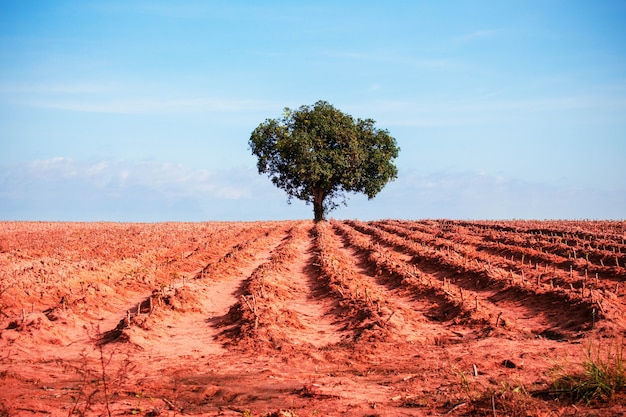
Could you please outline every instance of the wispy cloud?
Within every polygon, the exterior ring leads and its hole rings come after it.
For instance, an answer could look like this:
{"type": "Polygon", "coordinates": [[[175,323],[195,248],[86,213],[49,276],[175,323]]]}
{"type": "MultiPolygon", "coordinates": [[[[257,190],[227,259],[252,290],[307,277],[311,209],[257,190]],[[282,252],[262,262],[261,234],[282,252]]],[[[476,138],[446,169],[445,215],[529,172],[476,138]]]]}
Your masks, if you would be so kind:
{"type": "MultiPolygon", "coordinates": [[[[65,181],[79,181],[86,187],[91,187],[94,191],[115,194],[137,187],[149,189],[172,196],[191,196],[203,193],[208,196],[219,198],[240,199],[251,198],[251,187],[245,183],[236,184],[231,180],[233,176],[231,172],[212,171],[192,168],[179,164],[156,162],[131,162],[102,160],[94,162],[78,161],[62,157],[56,157],[45,160],[37,160],[21,165],[4,168],[9,174],[9,179],[5,179],[5,185],[16,185],[21,181],[27,183],[57,183],[61,184],[65,181]]],[[[13,192],[19,192],[18,187],[14,187],[13,192]]]]}
{"type": "Polygon", "coordinates": [[[40,98],[38,99],[26,99],[22,103],[29,106],[71,111],[97,113],[137,114],[156,113],[189,112],[197,113],[202,112],[240,112],[257,111],[275,107],[263,101],[253,100],[220,99],[206,98],[161,99],[139,98],[105,99],[101,100],[85,99],[40,98]]]}
{"type": "MultiPolygon", "coordinates": [[[[131,162],[107,160],[87,162],[58,157],[11,166],[0,166],[0,219],[152,221],[175,220],[237,220],[310,218],[311,208],[298,200],[287,206],[285,194],[249,166],[219,171],[197,169],[179,164],[156,162],[131,162]]],[[[415,170],[401,170],[398,179],[390,184],[372,201],[360,195],[349,196],[348,206],[331,213],[334,217],[367,219],[390,218],[471,218],[478,219],[521,218],[623,218],[626,208],[626,189],[598,190],[526,181],[488,172],[423,172],[415,170]]]]}
{"type": "Polygon", "coordinates": [[[540,115],[544,117],[547,112],[564,112],[580,110],[613,111],[626,111],[626,98],[603,95],[586,94],[524,98],[506,97],[499,93],[482,93],[473,97],[459,98],[452,100],[441,99],[424,102],[417,100],[375,100],[351,106],[359,113],[366,111],[379,114],[379,120],[387,125],[422,127],[480,125],[485,125],[504,120],[519,120],[529,115],[540,115]]]}
{"type": "Polygon", "coordinates": [[[112,94],[106,94],[106,90],[97,86],[78,85],[76,86],[54,86],[13,89],[0,87],[0,94],[13,104],[32,107],[92,113],[133,114],[190,113],[215,112],[235,113],[242,112],[253,112],[277,108],[275,104],[264,100],[209,97],[185,97],[181,98],[132,96],[112,94]]]}
{"type": "Polygon", "coordinates": [[[251,112],[278,108],[272,101],[248,98],[226,97],[218,95],[189,94],[174,92],[135,83],[124,84],[119,82],[100,81],[102,82],[86,82],[68,83],[60,82],[38,83],[0,83],[0,99],[14,105],[80,112],[126,114],[142,114],[223,112],[228,113],[251,112]]]}
{"type": "Polygon", "coordinates": [[[322,56],[330,58],[334,60],[359,61],[382,63],[401,65],[404,67],[428,71],[460,71],[469,68],[466,64],[456,59],[437,57],[423,57],[417,58],[409,54],[398,51],[381,50],[377,51],[366,51],[366,52],[350,50],[326,50],[321,52],[322,56]]]}
{"type": "Polygon", "coordinates": [[[605,191],[526,181],[488,172],[423,172],[415,170],[400,171],[398,180],[388,185],[374,200],[369,201],[359,196],[353,198],[348,207],[337,213],[338,217],[372,219],[383,217],[396,218],[415,218],[509,219],[513,218],[536,219],[561,218],[577,219],[584,218],[623,219],[626,212],[626,189],[605,191]]]}
{"type": "Polygon", "coordinates": [[[451,42],[456,45],[461,45],[473,42],[482,39],[490,38],[498,35],[502,33],[503,31],[499,29],[483,29],[481,30],[477,30],[452,38],[451,42]]]}
{"type": "Polygon", "coordinates": [[[274,188],[268,180],[260,177],[254,169],[245,167],[213,171],[192,168],[181,164],[157,162],[132,162],[111,160],[91,161],[81,161],[59,157],[9,166],[0,166],[0,219],[94,220],[136,221],[191,220],[247,220],[280,217],[275,212],[276,203],[286,206],[284,194],[274,188]]]}
{"type": "Polygon", "coordinates": [[[114,83],[0,83],[0,94],[9,95],[21,94],[38,95],[48,95],[52,94],[69,95],[99,94],[120,91],[120,87],[114,83]]]}

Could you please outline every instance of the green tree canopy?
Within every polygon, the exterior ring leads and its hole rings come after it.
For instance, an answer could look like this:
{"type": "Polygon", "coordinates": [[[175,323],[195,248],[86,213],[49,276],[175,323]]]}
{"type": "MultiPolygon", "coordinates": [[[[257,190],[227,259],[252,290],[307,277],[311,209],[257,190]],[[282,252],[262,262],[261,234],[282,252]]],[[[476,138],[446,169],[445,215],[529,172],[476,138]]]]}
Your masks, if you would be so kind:
{"type": "Polygon", "coordinates": [[[251,151],[258,159],[257,167],[260,174],[268,174],[272,182],[287,193],[289,203],[293,197],[313,204],[315,221],[323,220],[326,214],[338,206],[337,198],[345,205],[347,192],[364,193],[370,199],[376,196],[388,182],[397,177],[397,169],[393,162],[399,152],[395,139],[385,130],[377,129],[372,119],[355,119],[351,116],[343,113],[325,101],[318,101],[312,106],[303,106],[294,111],[286,107],[281,119],[267,119],[252,132],[249,142],[251,151]]]}

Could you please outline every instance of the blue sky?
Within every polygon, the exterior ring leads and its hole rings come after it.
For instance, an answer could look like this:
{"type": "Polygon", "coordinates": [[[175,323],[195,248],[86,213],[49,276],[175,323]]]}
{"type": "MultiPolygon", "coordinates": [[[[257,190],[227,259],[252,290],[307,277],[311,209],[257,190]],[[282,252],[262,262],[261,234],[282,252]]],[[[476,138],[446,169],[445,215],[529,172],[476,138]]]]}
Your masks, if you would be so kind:
{"type": "Polygon", "coordinates": [[[0,220],[157,221],[254,220],[312,218],[312,208],[297,200],[286,205],[286,195],[258,173],[247,143],[251,132],[263,120],[280,116],[284,107],[294,108],[324,99],[354,117],[371,118],[395,137],[401,149],[397,164],[400,176],[371,201],[357,194],[331,215],[337,218],[581,219],[626,219],[626,3],[622,1],[342,1],[295,2],[291,1],[4,1],[0,1],[0,220]]]}

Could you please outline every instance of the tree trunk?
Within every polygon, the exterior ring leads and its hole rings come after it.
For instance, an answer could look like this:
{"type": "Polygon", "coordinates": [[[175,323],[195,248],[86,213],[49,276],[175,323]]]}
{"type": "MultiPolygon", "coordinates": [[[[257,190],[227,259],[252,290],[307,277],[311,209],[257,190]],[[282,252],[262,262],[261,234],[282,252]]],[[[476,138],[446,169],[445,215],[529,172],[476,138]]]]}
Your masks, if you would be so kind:
{"type": "Polygon", "coordinates": [[[319,190],[314,190],[313,193],[314,202],[313,200],[314,212],[314,219],[315,223],[325,220],[324,217],[324,209],[323,202],[325,195],[323,191],[319,190]]]}

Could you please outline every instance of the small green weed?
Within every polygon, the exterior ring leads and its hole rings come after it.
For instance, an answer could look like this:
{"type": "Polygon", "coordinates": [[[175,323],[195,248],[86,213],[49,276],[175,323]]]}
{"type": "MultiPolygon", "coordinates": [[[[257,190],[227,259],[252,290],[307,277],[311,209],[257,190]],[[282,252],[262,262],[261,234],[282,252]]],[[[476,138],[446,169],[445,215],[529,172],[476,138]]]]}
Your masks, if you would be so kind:
{"type": "Polygon", "coordinates": [[[624,340],[612,341],[605,347],[588,340],[585,349],[585,360],[582,364],[582,371],[571,375],[564,375],[560,377],[553,383],[554,393],[560,397],[568,396],[575,402],[584,402],[588,404],[595,402],[608,402],[613,399],[615,394],[626,390],[626,372],[624,358],[624,340]]]}

